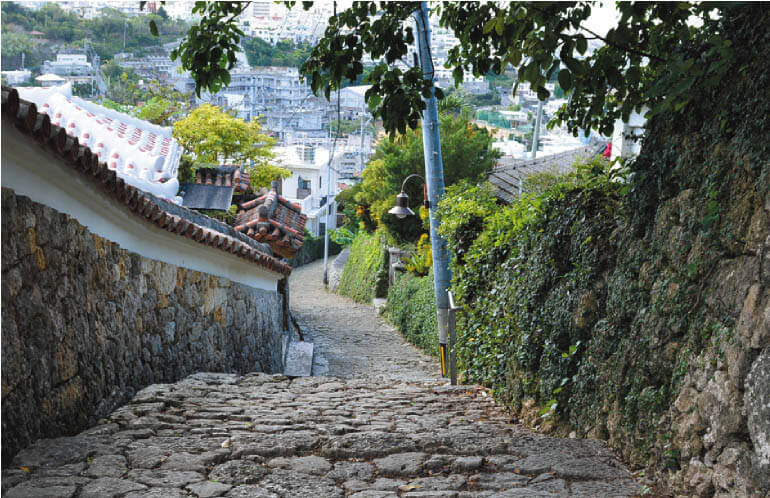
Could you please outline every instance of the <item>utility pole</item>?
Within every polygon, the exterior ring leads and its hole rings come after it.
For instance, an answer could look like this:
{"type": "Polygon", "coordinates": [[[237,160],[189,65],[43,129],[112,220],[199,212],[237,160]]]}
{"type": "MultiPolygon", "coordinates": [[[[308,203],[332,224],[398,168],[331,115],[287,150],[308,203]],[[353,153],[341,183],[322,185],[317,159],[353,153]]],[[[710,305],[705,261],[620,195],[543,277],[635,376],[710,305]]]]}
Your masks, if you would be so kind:
{"type": "MultiPolygon", "coordinates": [[[[429,98],[422,98],[426,104],[422,122],[425,163],[425,175],[429,201],[430,233],[433,257],[434,279],[434,288],[437,306],[438,331],[441,356],[442,374],[446,376],[449,363],[449,304],[448,289],[450,280],[449,261],[446,242],[438,233],[439,224],[435,212],[439,200],[444,194],[445,190],[437,105],[434,87],[429,98]]],[[[430,80],[433,87],[435,80],[434,67],[431,55],[429,13],[427,2],[423,1],[414,13],[417,31],[419,59],[425,78],[430,80]]]]}
{"type": "Polygon", "coordinates": [[[531,153],[531,157],[533,160],[536,156],[537,149],[538,147],[539,135],[541,124],[543,109],[543,101],[538,99],[538,105],[536,118],[535,127],[533,131],[533,140],[531,153]]]}

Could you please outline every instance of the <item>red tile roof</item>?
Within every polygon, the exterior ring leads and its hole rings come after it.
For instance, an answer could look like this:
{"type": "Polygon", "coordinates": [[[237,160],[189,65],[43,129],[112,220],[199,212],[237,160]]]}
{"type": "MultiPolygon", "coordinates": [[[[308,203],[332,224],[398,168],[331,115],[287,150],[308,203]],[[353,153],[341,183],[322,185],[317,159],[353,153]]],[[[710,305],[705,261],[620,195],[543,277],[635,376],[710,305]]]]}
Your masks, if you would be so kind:
{"type": "Polygon", "coordinates": [[[49,150],[61,160],[62,166],[67,165],[80,174],[93,180],[96,186],[101,186],[115,201],[125,204],[130,211],[147,222],[205,245],[234,254],[268,270],[287,276],[291,273],[291,267],[265,252],[263,246],[226,225],[210,218],[152,195],[128,184],[103,162],[87,147],[79,145],[78,138],[68,135],[64,128],[52,124],[48,115],[39,113],[34,103],[20,99],[16,88],[2,86],[2,119],[13,123],[25,134],[39,142],[41,147],[49,150]]]}
{"type": "Polygon", "coordinates": [[[246,193],[251,190],[250,183],[250,173],[243,168],[238,166],[223,165],[216,168],[199,168],[196,172],[196,183],[203,184],[221,186],[233,186],[236,193],[246,193]]]}
{"type": "Polygon", "coordinates": [[[235,230],[242,232],[260,242],[267,242],[274,252],[286,258],[293,258],[304,242],[304,230],[307,218],[301,211],[301,207],[288,201],[277,194],[277,182],[273,182],[269,192],[251,201],[241,204],[235,220],[235,230]]]}

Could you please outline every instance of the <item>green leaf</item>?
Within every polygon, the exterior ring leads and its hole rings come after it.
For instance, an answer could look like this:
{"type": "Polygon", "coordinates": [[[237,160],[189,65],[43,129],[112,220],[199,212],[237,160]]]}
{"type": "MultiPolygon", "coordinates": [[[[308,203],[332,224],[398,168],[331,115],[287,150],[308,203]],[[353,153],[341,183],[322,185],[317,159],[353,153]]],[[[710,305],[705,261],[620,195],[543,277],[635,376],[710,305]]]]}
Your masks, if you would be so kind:
{"type": "Polygon", "coordinates": [[[586,53],[588,46],[588,44],[586,38],[582,36],[580,36],[576,41],[576,48],[578,52],[582,55],[586,53]]]}
{"type": "Polygon", "coordinates": [[[153,36],[157,37],[159,36],[159,32],[156,23],[154,19],[153,19],[149,21],[149,25],[150,31],[153,36]]]}
{"type": "Polygon", "coordinates": [[[495,30],[498,36],[502,36],[504,29],[505,25],[503,16],[498,16],[497,19],[495,26],[495,30]]]}
{"type": "Polygon", "coordinates": [[[569,91],[572,87],[572,82],[571,73],[566,69],[561,69],[558,74],[558,80],[560,87],[565,91],[569,91]]]}
{"type": "Polygon", "coordinates": [[[496,24],[497,20],[496,18],[492,18],[484,24],[483,31],[484,35],[489,33],[494,29],[496,29],[496,24]]]}

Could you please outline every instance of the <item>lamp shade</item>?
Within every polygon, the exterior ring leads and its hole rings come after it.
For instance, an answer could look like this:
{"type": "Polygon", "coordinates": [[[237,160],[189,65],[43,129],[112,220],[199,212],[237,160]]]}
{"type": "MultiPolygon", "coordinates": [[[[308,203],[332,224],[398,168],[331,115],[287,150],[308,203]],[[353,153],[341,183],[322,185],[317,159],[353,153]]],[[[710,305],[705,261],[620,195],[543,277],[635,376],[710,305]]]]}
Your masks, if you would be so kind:
{"type": "Polygon", "coordinates": [[[414,215],[414,213],[408,206],[408,196],[403,191],[397,195],[396,204],[397,205],[387,212],[396,216],[401,220],[407,216],[414,215]]]}

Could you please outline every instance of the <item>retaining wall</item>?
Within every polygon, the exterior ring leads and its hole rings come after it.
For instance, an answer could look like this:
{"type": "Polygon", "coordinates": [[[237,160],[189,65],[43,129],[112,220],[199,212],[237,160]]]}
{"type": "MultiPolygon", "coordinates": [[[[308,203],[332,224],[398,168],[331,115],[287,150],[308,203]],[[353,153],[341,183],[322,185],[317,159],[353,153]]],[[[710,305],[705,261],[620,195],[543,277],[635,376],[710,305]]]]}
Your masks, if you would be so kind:
{"type": "Polygon", "coordinates": [[[255,371],[278,372],[282,367],[284,297],[278,292],[257,289],[220,277],[143,257],[94,234],[71,217],[2,188],[2,463],[35,439],[77,433],[129,399],[138,388],[156,382],[172,382],[197,371],[240,372],[255,371]]]}

